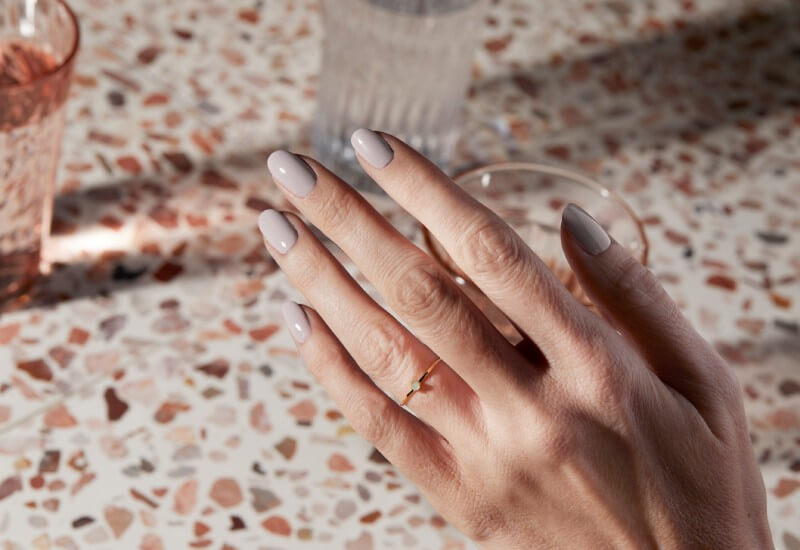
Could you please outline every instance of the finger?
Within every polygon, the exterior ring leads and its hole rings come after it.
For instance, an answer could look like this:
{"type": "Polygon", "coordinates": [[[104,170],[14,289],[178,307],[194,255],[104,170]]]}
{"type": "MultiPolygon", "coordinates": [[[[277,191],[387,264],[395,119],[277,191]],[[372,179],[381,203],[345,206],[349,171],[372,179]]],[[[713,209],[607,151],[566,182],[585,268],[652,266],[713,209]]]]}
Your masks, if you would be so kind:
{"type": "Polygon", "coordinates": [[[569,351],[563,344],[562,334],[586,313],[547,267],[508,225],[493,212],[467,193],[429,161],[404,143],[390,135],[361,129],[353,134],[352,143],[365,170],[388,194],[417,219],[437,238],[453,260],[481,291],[536,343],[551,362],[569,351]]]}
{"type": "Polygon", "coordinates": [[[720,383],[720,370],[725,364],[694,329],[652,274],[620,245],[613,240],[594,218],[577,206],[571,204],[563,211],[562,244],[567,258],[583,289],[605,317],[634,343],[661,380],[681,393],[698,408],[704,408],[709,389],[720,383]]]}
{"type": "Polygon", "coordinates": [[[506,403],[510,387],[517,387],[522,370],[522,360],[516,351],[461,291],[441,267],[404,237],[351,187],[312,159],[301,158],[284,151],[271,154],[268,162],[270,170],[293,204],[316,226],[337,244],[379,291],[393,311],[408,324],[415,335],[447,363],[457,369],[458,373],[482,400],[506,403]]]}
{"type": "MultiPolygon", "coordinates": [[[[272,209],[261,213],[259,224],[270,252],[292,283],[309,300],[357,362],[378,385],[399,401],[408,391],[411,381],[417,378],[436,360],[436,356],[397,321],[369,297],[346,272],[343,267],[296,216],[286,216],[272,209]]],[[[425,421],[449,438],[469,433],[475,419],[477,397],[468,385],[447,364],[441,364],[424,383],[424,387],[409,400],[408,405],[425,421]]]]}
{"type": "Polygon", "coordinates": [[[385,395],[355,363],[345,348],[313,309],[302,307],[293,302],[286,302],[282,308],[285,321],[302,357],[312,374],[318,379],[354,429],[421,488],[435,488],[437,493],[446,493],[455,481],[454,462],[449,444],[437,431],[416,418],[385,395]]]}

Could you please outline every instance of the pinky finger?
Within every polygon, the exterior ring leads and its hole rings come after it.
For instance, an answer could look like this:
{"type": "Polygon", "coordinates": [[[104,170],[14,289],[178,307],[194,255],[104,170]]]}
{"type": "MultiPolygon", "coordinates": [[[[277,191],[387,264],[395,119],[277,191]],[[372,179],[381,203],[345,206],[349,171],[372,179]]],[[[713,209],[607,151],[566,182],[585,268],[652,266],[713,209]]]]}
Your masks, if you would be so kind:
{"type": "Polygon", "coordinates": [[[403,408],[378,388],[358,366],[341,343],[315,311],[287,300],[282,309],[284,319],[304,361],[311,372],[323,386],[355,430],[375,447],[434,501],[444,499],[456,481],[453,455],[449,444],[438,432],[403,408]]]}

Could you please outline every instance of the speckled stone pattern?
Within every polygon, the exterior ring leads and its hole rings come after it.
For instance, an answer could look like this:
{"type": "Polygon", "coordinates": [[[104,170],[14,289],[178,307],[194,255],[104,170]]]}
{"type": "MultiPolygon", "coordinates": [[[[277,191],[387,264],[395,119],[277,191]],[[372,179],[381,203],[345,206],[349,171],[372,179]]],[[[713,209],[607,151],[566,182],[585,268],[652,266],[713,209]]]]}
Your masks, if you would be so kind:
{"type": "MultiPolygon", "coordinates": [[[[266,155],[280,146],[307,153],[316,91],[321,27],[319,3],[305,0],[72,0],[82,20],[83,42],[68,110],[52,238],[46,251],[54,266],[26,308],[0,316],[0,546],[4,549],[242,549],[337,548],[356,550],[403,548],[454,550],[473,546],[431,508],[419,491],[355,433],[298,359],[279,313],[282,298],[297,296],[264,251],[255,223],[261,209],[285,206],[268,177],[266,155]]],[[[775,541],[779,549],[800,550],[800,19],[796,2],[757,0],[496,0],[488,13],[454,169],[507,159],[525,159],[576,166],[623,194],[643,219],[652,245],[649,266],[689,317],[735,368],[742,385],[756,454],[763,471],[775,541]]],[[[418,238],[415,224],[389,205],[386,215],[412,238],[418,238]]]]}

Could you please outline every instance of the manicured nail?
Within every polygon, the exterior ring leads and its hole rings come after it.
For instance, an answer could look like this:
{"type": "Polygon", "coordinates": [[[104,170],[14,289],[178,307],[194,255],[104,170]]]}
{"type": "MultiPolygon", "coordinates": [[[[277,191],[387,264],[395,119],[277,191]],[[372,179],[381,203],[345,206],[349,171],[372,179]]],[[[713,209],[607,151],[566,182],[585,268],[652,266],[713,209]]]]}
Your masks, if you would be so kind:
{"type": "Polygon", "coordinates": [[[302,158],[287,151],[279,150],[269,155],[267,163],[269,170],[274,178],[292,194],[302,198],[306,196],[313,188],[316,182],[316,174],[306,162],[302,158]]]}
{"type": "Polygon", "coordinates": [[[285,216],[280,212],[273,210],[265,210],[260,215],[258,221],[258,225],[264,237],[272,247],[276,249],[282,254],[287,253],[295,243],[297,239],[297,233],[295,229],[285,216]]]}
{"type": "Polygon", "coordinates": [[[373,167],[379,169],[384,168],[393,158],[393,150],[385,140],[378,134],[368,129],[362,128],[355,131],[351,137],[351,144],[360,156],[373,167]]]}
{"type": "Polygon", "coordinates": [[[608,234],[597,221],[581,208],[574,204],[570,204],[563,210],[563,222],[571,235],[579,245],[584,252],[593,256],[597,255],[604,251],[610,246],[611,240],[608,234]]]}
{"type": "Polygon", "coordinates": [[[292,301],[285,301],[282,306],[282,312],[284,319],[290,330],[292,337],[299,343],[305,342],[310,335],[311,329],[307,316],[301,307],[296,303],[292,301]]]}

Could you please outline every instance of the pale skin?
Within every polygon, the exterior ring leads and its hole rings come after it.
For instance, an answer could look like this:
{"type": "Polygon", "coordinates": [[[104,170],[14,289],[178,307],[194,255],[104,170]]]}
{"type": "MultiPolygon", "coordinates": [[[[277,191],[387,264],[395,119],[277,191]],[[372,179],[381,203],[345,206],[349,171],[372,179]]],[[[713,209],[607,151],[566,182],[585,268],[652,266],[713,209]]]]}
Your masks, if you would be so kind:
{"type": "Polygon", "coordinates": [[[739,386],[729,366],[693,328],[652,275],[612,239],[605,250],[589,254],[566,224],[562,224],[562,245],[575,274],[600,313],[592,312],[573,298],[528,246],[505,224],[409,146],[387,134],[379,134],[393,152],[387,165],[377,168],[358,155],[364,170],[397,202],[431,231],[470,279],[512,320],[527,340],[513,347],[465,296],[451,278],[432,258],[407,240],[348,185],[311,158],[301,158],[316,174],[312,187],[298,195],[281,172],[272,171],[278,185],[302,215],[340,247],[381,294],[387,306],[406,326],[376,303],[359,286],[297,216],[285,215],[297,236],[287,249],[264,240],[270,253],[310,305],[297,310],[304,319],[289,325],[303,360],[354,427],[421,490],[443,517],[486,549],[583,548],[771,548],[763,483],[751,448],[739,386]],[[400,403],[411,383],[439,357],[443,360],[403,408],[400,403]]]}

